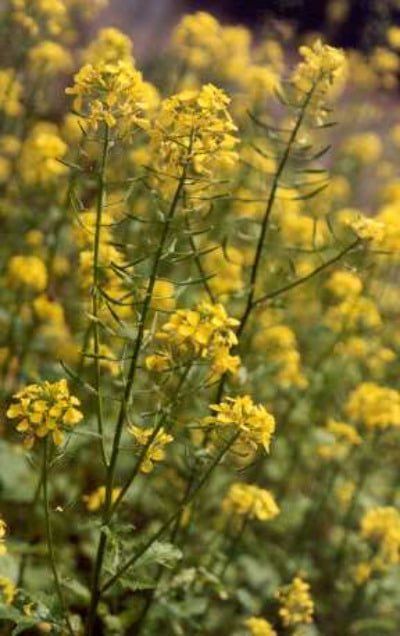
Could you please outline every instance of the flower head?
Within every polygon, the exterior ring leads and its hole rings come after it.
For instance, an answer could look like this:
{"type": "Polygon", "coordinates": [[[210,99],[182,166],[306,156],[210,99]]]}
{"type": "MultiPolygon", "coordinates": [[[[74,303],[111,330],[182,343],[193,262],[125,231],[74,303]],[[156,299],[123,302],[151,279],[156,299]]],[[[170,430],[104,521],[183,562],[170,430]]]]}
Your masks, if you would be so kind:
{"type": "Polygon", "coordinates": [[[383,430],[390,427],[396,427],[400,426],[400,393],[394,389],[387,387],[381,386],[372,382],[365,382],[358,385],[352,392],[348,398],[345,409],[348,416],[355,421],[361,423],[368,429],[383,430]]]}
{"type": "Polygon", "coordinates": [[[15,255],[10,258],[7,267],[7,276],[10,286],[17,288],[25,288],[37,292],[43,291],[46,287],[48,278],[45,264],[39,257],[35,256],[15,255]]]}
{"type": "Polygon", "coordinates": [[[51,383],[46,381],[40,384],[31,384],[13,396],[14,402],[7,411],[7,418],[18,420],[16,428],[24,437],[23,445],[28,449],[33,448],[36,438],[40,439],[51,435],[55,444],[60,445],[64,438],[64,430],[71,429],[79,423],[83,417],[82,413],[76,408],[80,403],[78,399],[70,394],[66,379],[51,383]]]}
{"type": "Polygon", "coordinates": [[[268,621],[262,618],[258,617],[251,617],[245,620],[245,625],[249,632],[251,636],[277,636],[276,632],[268,621]]]}
{"type": "Polygon", "coordinates": [[[154,429],[150,428],[143,428],[132,425],[128,427],[128,431],[134,438],[138,446],[143,448],[148,445],[142,462],[140,468],[141,472],[148,473],[152,471],[155,463],[162,461],[165,457],[165,446],[173,441],[173,436],[166,432],[162,426],[154,436],[154,429]]]}
{"type": "Polygon", "coordinates": [[[237,160],[236,146],[238,142],[235,134],[236,128],[228,111],[229,97],[220,89],[208,83],[199,90],[187,90],[164,100],[158,113],[148,132],[150,136],[154,153],[160,173],[158,179],[163,181],[165,174],[177,176],[185,165],[189,174],[212,176],[220,168],[232,168],[237,160]]]}
{"type": "Polygon", "coordinates": [[[5,543],[5,539],[7,531],[7,526],[4,520],[0,517],[0,556],[4,555],[7,551],[5,543]]]}
{"type": "Polygon", "coordinates": [[[204,419],[206,425],[213,426],[214,430],[217,434],[225,429],[231,429],[238,434],[237,442],[234,447],[240,452],[244,452],[247,454],[249,450],[256,450],[261,445],[268,453],[272,436],[275,430],[275,419],[263,406],[254,404],[250,396],[247,395],[234,398],[227,397],[224,401],[219,404],[211,405],[210,408],[215,414],[204,419]]]}
{"type": "Polygon", "coordinates": [[[314,604],[310,594],[310,585],[299,577],[295,577],[290,584],[279,589],[276,595],[279,601],[281,606],[279,610],[279,614],[285,627],[289,627],[303,624],[311,623],[313,619],[314,604]]]}
{"type": "Polygon", "coordinates": [[[265,521],[275,518],[279,513],[279,509],[272,494],[267,490],[257,487],[257,486],[244,483],[235,483],[230,488],[222,503],[222,508],[225,513],[233,514],[251,519],[257,519],[260,521],[265,521]]]}
{"type": "Polygon", "coordinates": [[[1,600],[7,605],[11,605],[14,599],[16,592],[16,587],[12,580],[4,576],[0,576],[0,602],[1,600]]]}
{"type": "MultiPolygon", "coordinates": [[[[96,489],[90,493],[82,497],[88,511],[94,512],[100,509],[104,504],[106,500],[106,490],[105,486],[101,486],[96,489]]],[[[111,502],[114,503],[118,497],[121,491],[121,488],[113,488],[111,498],[111,502]]]]}
{"type": "Polygon", "coordinates": [[[105,123],[109,127],[125,133],[145,124],[144,113],[148,106],[149,97],[152,96],[151,87],[143,81],[141,73],[136,69],[131,61],[123,59],[113,63],[99,62],[94,65],[90,64],[84,65],[74,77],[75,84],[66,90],[67,94],[75,96],[74,103],[74,109],[83,117],[90,127],[96,130],[101,123],[105,123]]]}
{"type": "Polygon", "coordinates": [[[374,565],[383,568],[400,563],[400,514],[398,510],[393,507],[378,507],[368,510],[361,519],[361,536],[373,542],[378,548],[378,553],[374,560],[374,565]]]}

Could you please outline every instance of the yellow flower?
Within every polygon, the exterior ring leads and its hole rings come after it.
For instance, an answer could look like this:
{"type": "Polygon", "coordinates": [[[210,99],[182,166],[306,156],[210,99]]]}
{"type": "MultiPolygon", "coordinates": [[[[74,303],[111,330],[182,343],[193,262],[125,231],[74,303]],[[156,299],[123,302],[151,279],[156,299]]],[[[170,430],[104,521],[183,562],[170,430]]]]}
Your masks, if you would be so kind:
{"type": "Polygon", "coordinates": [[[373,561],[373,565],[379,569],[384,569],[400,562],[400,512],[392,506],[372,508],[365,513],[361,520],[360,528],[362,537],[373,542],[378,548],[378,552],[373,561]]]}
{"type": "Polygon", "coordinates": [[[152,471],[156,462],[162,461],[165,457],[165,446],[173,441],[173,436],[165,432],[163,427],[154,435],[154,429],[150,428],[143,428],[132,425],[128,427],[128,431],[134,438],[139,447],[149,446],[146,451],[140,467],[141,472],[148,473],[152,471]],[[149,441],[154,436],[151,442],[149,441]]]}
{"type": "Polygon", "coordinates": [[[335,296],[340,299],[346,298],[350,296],[357,296],[362,292],[363,284],[358,275],[352,272],[343,270],[338,270],[333,272],[324,286],[335,296]]]}
{"type": "Polygon", "coordinates": [[[153,354],[145,358],[145,364],[146,368],[150,371],[159,372],[167,371],[170,367],[171,361],[167,354],[153,354]]]}
{"type": "Polygon", "coordinates": [[[52,383],[46,381],[41,384],[31,384],[13,396],[15,402],[8,408],[7,417],[18,420],[16,428],[23,435],[25,448],[29,449],[33,447],[36,438],[41,439],[51,434],[54,444],[59,445],[63,442],[65,429],[71,429],[79,423],[83,417],[82,413],[76,408],[80,403],[78,399],[70,394],[66,380],[62,380],[52,383]]]}
{"type": "Polygon", "coordinates": [[[4,576],[0,576],[0,599],[7,605],[11,605],[14,599],[16,592],[16,586],[11,580],[4,576]]]}
{"type": "Polygon", "coordinates": [[[386,33],[388,43],[394,48],[396,49],[400,49],[400,27],[396,26],[390,26],[386,33]]]}
{"type": "Polygon", "coordinates": [[[86,64],[92,64],[96,65],[100,62],[109,63],[115,63],[124,59],[128,60],[131,58],[133,46],[130,37],[116,28],[111,27],[101,29],[98,33],[96,37],[85,50],[83,54],[83,59],[86,64]]]}
{"type": "Polygon", "coordinates": [[[311,46],[300,46],[299,53],[304,59],[297,67],[292,76],[292,83],[299,93],[298,100],[303,104],[306,94],[313,90],[313,94],[309,106],[310,111],[315,113],[318,116],[324,115],[324,103],[327,96],[333,89],[337,89],[344,82],[346,75],[346,60],[344,52],[340,49],[335,48],[322,43],[319,39],[311,46]]]}
{"type": "Polygon", "coordinates": [[[340,441],[344,443],[352,446],[356,446],[362,443],[362,438],[354,427],[346,422],[342,422],[331,419],[329,419],[327,425],[327,430],[335,436],[340,441]]]}
{"type": "Polygon", "coordinates": [[[44,294],[35,298],[33,302],[33,306],[36,316],[41,322],[45,322],[57,326],[65,326],[64,310],[60,303],[51,300],[44,294]]]}
{"type": "Polygon", "coordinates": [[[253,485],[242,483],[235,483],[230,488],[222,503],[222,510],[226,513],[240,516],[261,521],[267,521],[277,516],[280,511],[271,492],[253,485]]]}
{"type": "MultiPolygon", "coordinates": [[[[100,486],[89,494],[82,497],[88,511],[94,512],[100,509],[104,504],[106,500],[106,490],[105,486],[100,486]]],[[[115,502],[121,492],[121,488],[113,488],[112,492],[111,501],[113,503],[115,502]]]]}
{"type": "Polygon", "coordinates": [[[94,65],[88,64],[82,67],[74,77],[74,85],[66,89],[66,93],[75,96],[73,105],[77,112],[92,129],[96,130],[100,124],[104,123],[110,128],[116,128],[119,133],[130,132],[145,125],[144,113],[148,107],[149,98],[152,94],[150,87],[143,81],[141,73],[135,69],[132,61],[123,59],[113,63],[98,62],[94,65]]]}
{"type": "Polygon", "coordinates": [[[23,144],[21,154],[18,163],[18,169],[24,183],[29,186],[44,186],[54,184],[58,179],[66,174],[68,170],[67,166],[63,165],[60,160],[64,157],[67,151],[67,146],[58,134],[57,126],[44,122],[40,122],[33,127],[23,144]]]}
{"type": "Polygon", "coordinates": [[[72,59],[71,55],[67,49],[53,41],[42,41],[29,50],[28,57],[28,64],[33,73],[44,76],[49,76],[54,75],[60,72],[65,73],[72,69],[72,59]]]}
{"type": "Polygon", "coordinates": [[[235,134],[236,128],[227,109],[230,99],[223,91],[208,83],[197,91],[187,90],[164,100],[148,131],[159,174],[157,178],[161,184],[169,181],[165,175],[179,175],[184,165],[195,174],[211,176],[220,169],[230,169],[236,164],[237,156],[235,149],[238,142],[235,134]]]}
{"type": "Polygon", "coordinates": [[[353,420],[361,423],[368,429],[379,429],[383,430],[390,427],[396,427],[400,425],[400,393],[394,389],[378,385],[371,382],[365,382],[358,385],[348,397],[345,408],[347,415],[353,420]]]}
{"type": "Polygon", "coordinates": [[[269,622],[262,618],[256,617],[251,617],[245,620],[245,625],[249,631],[251,636],[277,636],[277,632],[273,628],[269,622]]]}
{"type": "Polygon", "coordinates": [[[16,72],[12,69],[2,69],[0,72],[0,112],[4,112],[8,116],[14,117],[18,116],[22,113],[23,109],[21,101],[23,89],[22,85],[16,77],[16,72]]]}
{"type": "Polygon", "coordinates": [[[343,144],[342,147],[344,153],[354,158],[363,165],[368,165],[376,162],[381,156],[383,149],[382,143],[378,135],[372,132],[364,132],[362,133],[358,133],[348,137],[343,144]]]}
{"type": "Polygon", "coordinates": [[[46,267],[44,263],[39,257],[33,256],[16,255],[11,257],[7,266],[7,276],[10,286],[17,288],[25,287],[34,291],[41,292],[46,288],[48,279],[46,267]]]}
{"type": "Polygon", "coordinates": [[[163,342],[165,347],[173,348],[175,355],[196,356],[210,361],[213,375],[221,375],[228,371],[236,373],[240,362],[238,356],[231,356],[229,352],[232,347],[237,344],[237,338],[232,328],[238,325],[238,321],[228,316],[226,311],[222,304],[212,304],[208,302],[201,302],[194,310],[186,309],[179,309],[172,314],[168,322],[164,324],[156,336],[159,341],[163,342]]]}
{"type": "Polygon", "coordinates": [[[311,623],[313,619],[314,608],[314,604],[310,594],[310,585],[299,577],[295,577],[290,584],[279,589],[276,596],[279,601],[281,606],[279,610],[279,614],[285,627],[293,627],[297,625],[311,623]]]}
{"type": "Polygon", "coordinates": [[[5,543],[5,538],[7,531],[7,526],[4,520],[0,517],[0,556],[4,555],[7,551],[7,549],[5,543]]]}
{"type": "Polygon", "coordinates": [[[233,398],[228,397],[219,404],[211,405],[210,409],[216,414],[203,419],[204,424],[212,426],[214,431],[221,432],[226,428],[231,429],[238,434],[238,438],[236,448],[246,450],[256,450],[260,444],[268,453],[272,436],[275,430],[275,419],[263,406],[254,404],[250,396],[245,396],[233,398]]]}

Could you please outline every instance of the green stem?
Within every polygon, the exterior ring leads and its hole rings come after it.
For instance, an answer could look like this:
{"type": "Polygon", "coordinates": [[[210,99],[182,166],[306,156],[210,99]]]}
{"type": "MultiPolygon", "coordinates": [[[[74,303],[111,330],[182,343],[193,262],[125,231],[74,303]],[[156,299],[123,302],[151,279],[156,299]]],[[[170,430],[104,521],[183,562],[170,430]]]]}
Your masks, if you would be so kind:
{"type": "Polygon", "coordinates": [[[43,442],[42,480],[45,521],[47,547],[50,564],[53,575],[56,591],[62,611],[65,622],[70,636],[74,636],[74,631],[69,618],[67,606],[65,601],[57,568],[56,563],[54,550],[52,530],[50,516],[48,490],[48,441],[46,437],[43,442]]]}
{"type": "MultiPolygon", "coordinates": [[[[110,460],[107,471],[106,490],[106,498],[103,515],[103,522],[107,524],[112,504],[112,493],[121,437],[133,386],[135,380],[144,333],[147,315],[150,308],[153,291],[158,272],[161,259],[169,233],[171,224],[180,199],[186,178],[187,164],[184,164],[181,175],[164,224],[158,247],[156,251],[148,284],[138,324],[138,330],[123,396],[115,430],[110,460]]],[[[107,535],[103,530],[100,536],[92,582],[91,600],[86,631],[87,636],[92,636],[97,606],[100,598],[99,583],[107,542],[107,535]]]]}
{"type": "Polygon", "coordinates": [[[228,442],[220,451],[211,463],[201,479],[187,496],[183,500],[176,511],[168,518],[157,532],[151,536],[141,549],[121,566],[114,575],[107,580],[101,589],[102,594],[115,584],[124,573],[138,561],[141,557],[164,533],[181,514],[185,507],[192,503],[195,498],[208,480],[214,470],[232,446],[238,437],[239,433],[235,433],[228,442]]]}
{"type": "Polygon", "coordinates": [[[104,443],[103,403],[101,391],[100,341],[98,317],[99,303],[98,291],[99,279],[99,255],[101,243],[101,231],[102,217],[106,194],[106,185],[105,181],[109,148],[109,129],[107,124],[105,124],[103,146],[99,177],[99,183],[96,212],[96,220],[94,242],[93,269],[92,307],[93,325],[94,354],[95,362],[95,378],[96,400],[97,420],[102,459],[105,466],[108,466],[104,443]]]}

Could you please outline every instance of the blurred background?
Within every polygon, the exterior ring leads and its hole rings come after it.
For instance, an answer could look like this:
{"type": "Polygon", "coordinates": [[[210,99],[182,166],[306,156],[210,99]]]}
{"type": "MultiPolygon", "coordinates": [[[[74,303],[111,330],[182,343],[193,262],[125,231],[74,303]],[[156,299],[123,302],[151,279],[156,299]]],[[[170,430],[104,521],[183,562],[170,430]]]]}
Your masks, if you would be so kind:
{"type": "Polygon", "coordinates": [[[339,46],[357,48],[366,51],[384,41],[386,30],[389,24],[400,24],[400,0],[185,0],[110,0],[109,7],[100,15],[95,28],[104,23],[112,23],[133,36],[136,47],[136,55],[145,60],[162,46],[173,26],[183,13],[201,10],[209,11],[226,22],[238,22],[250,26],[257,34],[278,19],[285,19],[295,32],[302,34],[317,31],[324,34],[331,43],[339,46]]]}

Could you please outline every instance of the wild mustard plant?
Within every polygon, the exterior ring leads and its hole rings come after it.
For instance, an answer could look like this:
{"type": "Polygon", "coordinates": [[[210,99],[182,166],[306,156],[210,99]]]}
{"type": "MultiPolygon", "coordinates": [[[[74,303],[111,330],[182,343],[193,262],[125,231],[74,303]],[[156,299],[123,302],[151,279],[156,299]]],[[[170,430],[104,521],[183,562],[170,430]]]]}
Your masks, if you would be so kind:
{"type": "MultiPolygon", "coordinates": [[[[82,0],[7,0],[0,9],[5,42],[0,71],[0,216],[6,238],[2,245],[0,374],[4,409],[0,425],[1,501],[0,520],[0,634],[26,630],[63,634],[217,634],[267,636],[305,631],[326,636],[363,631],[398,634],[398,610],[395,591],[399,581],[398,443],[399,439],[398,296],[400,181],[396,171],[400,124],[393,119],[389,135],[378,130],[379,107],[373,91],[392,93],[399,67],[398,34],[392,25],[383,42],[365,53],[339,50],[314,36],[298,47],[282,24],[279,38],[271,26],[257,39],[242,25],[224,25],[205,11],[185,16],[174,29],[166,51],[143,75],[138,65],[139,49],[127,34],[106,24],[83,46],[82,25],[107,3],[82,0]]],[[[340,7],[330,8],[329,21],[340,19],[340,7]]]]}

